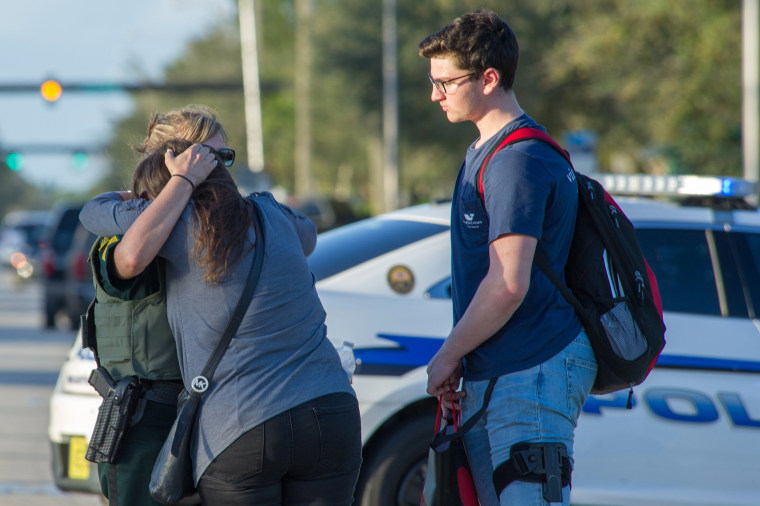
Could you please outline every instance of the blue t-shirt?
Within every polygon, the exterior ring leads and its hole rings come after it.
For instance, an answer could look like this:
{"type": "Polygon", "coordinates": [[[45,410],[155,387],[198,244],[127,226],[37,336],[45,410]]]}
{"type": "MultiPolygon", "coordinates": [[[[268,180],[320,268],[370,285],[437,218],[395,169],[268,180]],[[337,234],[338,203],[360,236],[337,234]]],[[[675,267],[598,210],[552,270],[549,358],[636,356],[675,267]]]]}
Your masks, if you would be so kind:
{"type": "MultiPolygon", "coordinates": [[[[451,225],[452,257],[452,291],[455,325],[467,309],[489,268],[489,244],[504,234],[515,233],[535,237],[548,256],[555,271],[564,279],[563,270],[567,257],[574,227],[578,197],[574,172],[565,159],[544,142],[531,140],[513,144],[499,151],[491,160],[484,175],[485,207],[478,193],[476,182],[477,174],[487,154],[503,134],[524,127],[542,128],[524,114],[508,124],[497,134],[477,148],[474,142],[468,149],[465,161],[460,170],[453,195],[451,225]]],[[[582,329],[573,309],[534,264],[531,271],[529,288],[524,300],[507,323],[494,335],[465,357],[465,379],[482,380],[530,368],[547,360],[566,347],[582,329]]]]}

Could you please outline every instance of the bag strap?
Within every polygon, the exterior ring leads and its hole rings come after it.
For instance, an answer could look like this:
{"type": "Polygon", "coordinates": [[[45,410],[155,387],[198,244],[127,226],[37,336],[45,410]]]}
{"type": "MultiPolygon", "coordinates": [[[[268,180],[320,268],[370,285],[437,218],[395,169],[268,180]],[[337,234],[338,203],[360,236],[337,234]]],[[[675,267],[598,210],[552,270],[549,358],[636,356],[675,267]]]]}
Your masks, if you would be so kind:
{"type": "MultiPolygon", "coordinates": [[[[484,394],[483,406],[453,433],[447,434],[438,431],[438,420],[437,423],[437,432],[431,443],[431,448],[435,448],[444,443],[449,442],[460,437],[471,429],[477,422],[485,412],[489,403],[495,384],[498,378],[491,378],[484,394]]],[[[439,409],[441,402],[439,398],[439,409]]],[[[439,415],[437,419],[441,419],[439,415]]]]}
{"type": "MultiPolygon", "coordinates": [[[[504,135],[501,140],[497,141],[486,156],[476,176],[478,193],[484,203],[484,173],[490,161],[497,152],[507,146],[514,143],[531,140],[541,141],[549,145],[573,167],[569,153],[564,149],[551,137],[545,132],[536,128],[528,127],[523,127],[504,135]]],[[[583,306],[551,267],[548,256],[539,242],[534,255],[534,263],[553,284],[569,303],[578,311],[583,313],[583,306]]],[[[576,181],[579,187],[579,199],[580,197],[580,180],[576,176],[576,181]]]]}
{"type": "Polygon", "coordinates": [[[255,240],[256,240],[254,256],[246,284],[236,307],[221,337],[213,351],[200,375],[195,377],[191,382],[191,390],[187,399],[181,406],[176,421],[176,428],[171,448],[171,452],[174,456],[178,455],[185,433],[193,423],[195,411],[199,405],[202,394],[208,389],[209,381],[227,349],[232,338],[236,332],[249,305],[261,274],[265,246],[263,228],[258,204],[250,198],[255,207],[254,220],[255,240]]]}
{"type": "Polygon", "coordinates": [[[260,209],[254,200],[250,199],[255,208],[254,221],[255,237],[256,241],[254,257],[251,266],[246,284],[236,307],[220,339],[200,375],[193,379],[191,384],[192,394],[201,395],[208,387],[209,382],[228,347],[231,340],[238,329],[244,315],[251,301],[261,274],[265,246],[263,228],[260,215],[260,209]],[[204,384],[199,384],[196,390],[196,380],[204,384]]]}
{"type": "Polygon", "coordinates": [[[536,249],[534,256],[533,262],[558,290],[568,303],[572,305],[577,313],[584,314],[586,310],[580,302],[575,296],[572,291],[560,278],[551,266],[547,255],[539,243],[536,249]]]}
{"type": "Polygon", "coordinates": [[[551,137],[545,132],[536,128],[528,127],[522,127],[504,135],[502,139],[497,141],[486,156],[476,176],[476,183],[478,194],[484,203],[484,173],[490,161],[497,152],[507,146],[514,143],[531,140],[538,140],[547,144],[563,157],[572,166],[572,164],[569,153],[564,149],[551,137]]]}
{"type": "MultiPolygon", "coordinates": [[[[454,427],[456,432],[461,424],[461,413],[455,409],[454,405],[453,394],[453,389],[450,382],[448,384],[449,393],[451,394],[451,413],[454,427]]],[[[437,434],[439,432],[443,405],[443,395],[438,397],[437,417],[436,418],[435,433],[437,434]]]]}

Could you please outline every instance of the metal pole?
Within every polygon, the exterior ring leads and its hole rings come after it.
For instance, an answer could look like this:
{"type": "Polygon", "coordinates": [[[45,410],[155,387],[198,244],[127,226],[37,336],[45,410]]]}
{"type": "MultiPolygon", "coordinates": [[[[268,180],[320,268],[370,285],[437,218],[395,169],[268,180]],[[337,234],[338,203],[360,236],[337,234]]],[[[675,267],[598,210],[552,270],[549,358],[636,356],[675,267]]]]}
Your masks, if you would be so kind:
{"type": "Polygon", "coordinates": [[[397,50],[397,0],[383,0],[382,30],[383,34],[383,172],[383,203],[384,211],[390,211],[398,208],[399,169],[398,162],[398,73],[397,50]]]}
{"type": "Polygon", "coordinates": [[[310,35],[311,15],[311,0],[296,0],[296,15],[297,23],[295,56],[296,54],[295,91],[295,109],[296,122],[295,129],[296,133],[295,146],[295,195],[303,197],[307,197],[313,193],[311,159],[311,127],[310,98],[311,82],[310,78],[311,60],[311,39],[310,35]]]}
{"type": "Polygon", "coordinates": [[[254,172],[260,172],[264,170],[264,161],[263,138],[258,59],[255,11],[254,0],[238,0],[241,43],[242,68],[244,92],[245,112],[247,135],[247,147],[249,169],[254,172]]]}
{"type": "Polygon", "coordinates": [[[742,23],[742,48],[743,112],[743,134],[742,138],[743,148],[743,164],[744,178],[753,181],[758,181],[760,140],[760,121],[758,116],[760,112],[758,99],[759,85],[758,56],[760,52],[758,33],[758,25],[760,21],[760,10],[758,6],[758,0],[743,0],[742,23]]]}

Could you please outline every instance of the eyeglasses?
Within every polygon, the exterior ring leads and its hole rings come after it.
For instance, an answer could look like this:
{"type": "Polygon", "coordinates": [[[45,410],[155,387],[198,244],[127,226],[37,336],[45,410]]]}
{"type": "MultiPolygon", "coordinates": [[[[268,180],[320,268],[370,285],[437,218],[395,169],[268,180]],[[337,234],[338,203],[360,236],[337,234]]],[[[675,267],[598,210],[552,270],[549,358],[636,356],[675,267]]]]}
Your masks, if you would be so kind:
{"type": "Polygon", "coordinates": [[[471,73],[457,77],[444,81],[437,80],[432,77],[430,73],[428,73],[428,77],[432,85],[435,87],[437,91],[443,94],[453,94],[457,91],[459,84],[452,81],[454,81],[478,74],[475,72],[471,72],[471,73]],[[447,85],[449,86],[447,91],[447,85]]]}
{"type": "Polygon", "coordinates": [[[235,150],[231,148],[226,148],[216,149],[208,145],[202,144],[204,147],[208,148],[211,152],[216,154],[222,161],[226,167],[231,167],[235,159],[235,150]]]}

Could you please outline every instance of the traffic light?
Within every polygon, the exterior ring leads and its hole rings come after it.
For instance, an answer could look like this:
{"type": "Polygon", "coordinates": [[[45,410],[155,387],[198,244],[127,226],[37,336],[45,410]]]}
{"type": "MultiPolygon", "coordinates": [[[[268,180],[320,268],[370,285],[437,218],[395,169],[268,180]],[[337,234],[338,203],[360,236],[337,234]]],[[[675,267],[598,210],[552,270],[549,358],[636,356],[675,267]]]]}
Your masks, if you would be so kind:
{"type": "Polygon", "coordinates": [[[62,86],[58,81],[54,80],[46,80],[40,87],[40,91],[42,98],[48,102],[52,103],[58,101],[62,94],[62,86]]]}
{"type": "Polygon", "coordinates": [[[12,171],[18,171],[22,169],[23,165],[23,154],[16,152],[11,152],[6,155],[5,162],[8,168],[12,171]]]}
{"type": "Polygon", "coordinates": [[[80,151],[72,154],[71,159],[71,163],[74,168],[78,170],[82,170],[86,168],[89,160],[88,154],[84,152],[80,151]]]}

